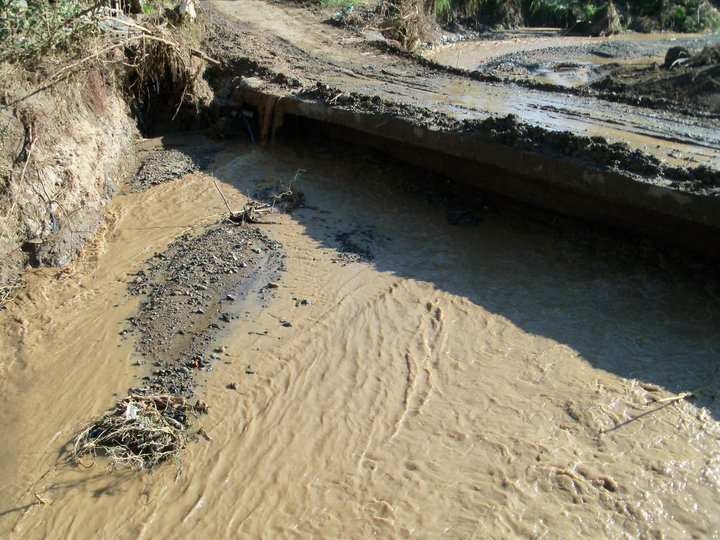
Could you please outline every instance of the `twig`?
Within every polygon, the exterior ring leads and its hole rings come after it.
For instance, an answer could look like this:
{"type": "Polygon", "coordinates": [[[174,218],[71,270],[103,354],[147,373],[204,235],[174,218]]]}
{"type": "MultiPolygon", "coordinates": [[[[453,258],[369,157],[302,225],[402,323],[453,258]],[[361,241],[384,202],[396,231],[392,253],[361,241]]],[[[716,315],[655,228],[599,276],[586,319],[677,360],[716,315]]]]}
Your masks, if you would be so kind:
{"type": "Polygon", "coordinates": [[[229,212],[232,217],[234,214],[229,205],[227,200],[221,190],[216,180],[213,180],[215,186],[223,200],[225,204],[225,205],[229,212]]]}
{"type": "Polygon", "coordinates": [[[690,392],[686,392],[678,395],[679,396],[674,396],[666,398],[654,400],[655,403],[671,403],[683,400],[689,397],[693,397],[694,393],[690,392]]]}
{"type": "Polygon", "coordinates": [[[192,48],[191,47],[190,52],[193,56],[194,56],[198,57],[207,62],[211,64],[216,66],[220,66],[221,62],[215,59],[208,56],[202,52],[196,49],[192,48]]]}
{"type": "Polygon", "coordinates": [[[184,98],[188,87],[188,84],[186,83],[183,89],[182,94],[179,100],[178,105],[174,114],[171,119],[171,121],[174,121],[177,115],[178,114],[183,103],[184,98]]]}
{"type": "Polygon", "coordinates": [[[4,219],[10,218],[13,212],[16,205],[20,189],[22,185],[26,170],[29,163],[32,152],[36,140],[31,131],[30,136],[30,140],[26,157],[17,185],[16,195],[4,219]]]}
{"type": "Polygon", "coordinates": [[[151,34],[151,31],[145,27],[131,21],[117,18],[113,17],[107,17],[104,19],[110,21],[119,23],[128,26],[128,27],[137,29],[147,34],[151,34]]]}
{"type": "Polygon", "coordinates": [[[71,22],[84,16],[85,15],[102,7],[106,0],[101,0],[87,8],[69,17],[61,23],[60,28],[67,26],[71,22]]]}
{"type": "Polygon", "coordinates": [[[82,64],[106,53],[114,49],[125,45],[131,41],[138,39],[141,36],[134,36],[119,43],[114,44],[103,49],[98,52],[83,58],[80,60],[64,67],[54,73],[45,80],[45,82],[24,96],[17,99],[8,105],[13,105],[26,99],[48,88],[58,81],[59,76],[82,64]]]}
{"type": "Polygon", "coordinates": [[[599,432],[602,434],[609,433],[651,414],[661,410],[675,403],[695,396],[695,392],[687,392],[679,394],[679,395],[652,401],[655,403],[662,403],[660,406],[640,414],[622,422],[612,428],[599,432]]]}

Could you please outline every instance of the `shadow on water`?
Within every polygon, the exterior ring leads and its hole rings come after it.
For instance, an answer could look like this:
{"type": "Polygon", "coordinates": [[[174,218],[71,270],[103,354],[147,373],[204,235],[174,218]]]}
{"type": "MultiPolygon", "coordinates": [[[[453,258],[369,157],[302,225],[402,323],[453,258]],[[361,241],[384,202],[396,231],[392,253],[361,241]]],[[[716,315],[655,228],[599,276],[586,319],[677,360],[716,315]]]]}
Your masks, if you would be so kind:
{"type": "Polygon", "coordinates": [[[655,384],[675,393],[696,392],[695,404],[708,408],[716,419],[720,419],[718,356],[720,349],[720,290],[714,269],[669,249],[659,249],[650,242],[508,203],[493,201],[467,188],[450,189],[447,182],[364,149],[345,144],[309,139],[257,150],[240,144],[226,169],[217,169],[218,178],[255,197],[279,179],[287,182],[301,168],[304,172],[294,187],[305,193],[306,208],[297,209],[293,215],[310,237],[328,247],[370,259],[378,271],[431,283],[438,289],[466,298],[489,312],[502,316],[524,331],[569,346],[593,366],[628,379],[655,384]]]}

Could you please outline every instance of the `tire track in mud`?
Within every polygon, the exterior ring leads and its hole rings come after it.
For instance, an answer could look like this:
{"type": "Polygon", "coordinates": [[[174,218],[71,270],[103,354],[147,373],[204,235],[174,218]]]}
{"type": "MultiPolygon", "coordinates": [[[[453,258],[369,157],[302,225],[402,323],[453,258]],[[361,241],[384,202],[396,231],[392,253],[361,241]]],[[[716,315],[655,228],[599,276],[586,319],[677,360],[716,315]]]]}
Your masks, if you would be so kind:
{"type": "MultiPolygon", "coordinates": [[[[259,14],[244,15],[235,2],[215,2],[219,20],[223,15],[236,18],[230,23],[219,23],[222,43],[215,39],[209,46],[216,57],[257,59],[264,67],[265,92],[278,96],[322,102],[332,108],[401,119],[436,130],[465,133],[464,125],[471,124],[475,128],[470,136],[481,138],[493,135],[481,127],[485,122],[512,114],[518,116],[518,123],[525,131],[534,133],[529,150],[540,155],[558,156],[555,148],[544,144],[545,136],[572,135],[572,144],[587,145],[587,138],[603,138],[602,144],[608,149],[621,144],[627,146],[624,159],[615,165],[599,159],[587,161],[600,169],[614,168],[641,177],[641,182],[653,183],[667,179],[682,190],[705,192],[706,185],[717,185],[720,163],[720,143],[717,119],[631,104],[619,103],[591,93],[520,83],[495,77],[491,73],[469,72],[438,64],[407,52],[373,42],[359,36],[347,39],[351,35],[319,23],[316,16],[299,12],[307,29],[297,35],[297,21],[288,21],[288,34],[278,38],[276,21],[289,18],[282,9],[253,0],[243,0],[245,10],[257,7],[259,14]],[[257,41],[251,45],[229,36],[248,34],[248,25],[257,41]],[[333,55],[329,55],[325,44],[329,36],[338,42],[333,55]],[[275,55],[268,54],[268,50],[283,52],[275,55]],[[320,44],[313,50],[314,40],[320,44]]],[[[525,149],[517,137],[502,144],[525,149]]]]}

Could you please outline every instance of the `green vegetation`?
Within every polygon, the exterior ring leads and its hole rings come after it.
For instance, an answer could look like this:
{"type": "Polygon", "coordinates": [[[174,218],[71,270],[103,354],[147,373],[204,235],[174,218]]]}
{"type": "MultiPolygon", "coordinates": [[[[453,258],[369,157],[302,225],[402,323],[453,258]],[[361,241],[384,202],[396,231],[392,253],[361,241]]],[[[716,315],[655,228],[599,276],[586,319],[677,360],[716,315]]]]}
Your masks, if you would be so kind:
{"type": "Polygon", "coordinates": [[[26,1],[10,0],[0,0],[0,61],[22,60],[31,62],[49,54],[81,49],[89,37],[98,32],[99,15],[101,4],[91,0],[57,0],[52,4],[46,0],[30,0],[26,1]]]}
{"type": "Polygon", "coordinates": [[[318,0],[319,5],[322,7],[330,7],[338,9],[347,8],[351,7],[356,8],[362,4],[363,4],[365,0],[318,0]]]}
{"type": "MultiPolygon", "coordinates": [[[[114,23],[110,15],[117,12],[109,9],[111,0],[14,0],[0,0],[0,62],[18,62],[27,68],[32,68],[51,58],[58,60],[75,57],[87,52],[90,41],[105,31],[122,28],[123,23],[114,23]]],[[[158,25],[164,22],[179,23],[176,11],[177,0],[133,0],[129,3],[134,6],[139,14],[138,20],[151,25],[158,25]]],[[[185,24],[179,26],[184,37],[192,42],[198,41],[198,25],[185,24]]]]}
{"type": "Polygon", "coordinates": [[[464,20],[472,19],[489,24],[540,26],[548,26],[572,29],[581,33],[591,33],[614,32],[622,28],[645,31],[669,30],[683,32],[700,32],[720,29],[720,14],[710,0],[629,0],[613,2],[606,0],[426,0],[426,7],[442,24],[458,19],[464,20]]]}

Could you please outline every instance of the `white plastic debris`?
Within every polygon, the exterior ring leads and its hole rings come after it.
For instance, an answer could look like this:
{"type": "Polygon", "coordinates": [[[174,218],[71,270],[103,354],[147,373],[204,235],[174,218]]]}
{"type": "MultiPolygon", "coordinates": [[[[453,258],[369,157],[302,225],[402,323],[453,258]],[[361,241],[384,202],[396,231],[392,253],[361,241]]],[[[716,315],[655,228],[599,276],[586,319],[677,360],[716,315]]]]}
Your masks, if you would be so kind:
{"type": "Polygon", "coordinates": [[[183,0],[179,7],[179,13],[182,19],[192,22],[196,19],[196,12],[194,4],[194,0],[183,0]]]}
{"type": "Polygon", "coordinates": [[[127,423],[136,419],[137,419],[137,415],[139,410],[137,406],[133,403],[128,403],[126,408],[125,419],[125,423],[127,423]]]}

